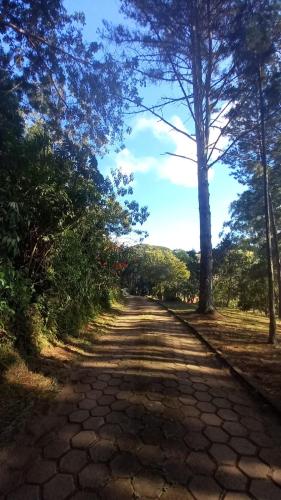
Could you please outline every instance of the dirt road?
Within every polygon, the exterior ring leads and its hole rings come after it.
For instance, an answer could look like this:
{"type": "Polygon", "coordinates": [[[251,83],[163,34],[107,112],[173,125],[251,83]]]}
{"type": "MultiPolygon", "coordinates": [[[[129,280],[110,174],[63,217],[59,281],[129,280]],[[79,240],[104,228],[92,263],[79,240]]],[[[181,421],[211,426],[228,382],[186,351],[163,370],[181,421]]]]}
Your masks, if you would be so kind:
{"type": "Polygon", "coordinates": [[[17,500],[61,500],[65,499],[86,500],[104,499],[121,500],[141,498],[176,500],[185,499],[212,500],[216,499],[243,500],[250,498],[268,500],[281,500],[281,427],[270,414],[266,414],[244,389],[186,327],[157,305],[142,298],[129,298],[126,309],[108,335],[104,335],[84,358],[79,369],[73,373],[72,382],[62,390],[50,414],[41,419],[36,418],[10,448],[0,453],[0,499],[17,500]]]}

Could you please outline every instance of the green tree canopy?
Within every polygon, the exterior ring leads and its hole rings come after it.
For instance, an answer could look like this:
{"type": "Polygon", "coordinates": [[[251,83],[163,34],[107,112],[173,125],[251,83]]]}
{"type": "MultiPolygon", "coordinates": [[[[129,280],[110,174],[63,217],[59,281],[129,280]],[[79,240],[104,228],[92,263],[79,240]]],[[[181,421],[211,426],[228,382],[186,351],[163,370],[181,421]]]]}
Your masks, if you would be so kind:
{"type": "Polygon", "coordinates": [[[122,124],[121,114],[123,107],[122,94],[131,95],[131,91],[118,63],[112,59],[110,55],[105,56],[101,45],[95,41],[86,44],[82,32],[85,21],[84,14],[78,13],[69,16],[61,0],[3,0],[0,4],[0,59],[1,67],[10,78],[10,87],[4,91],[7,95],[14,90],[20,98],[22,112],[28,113],[29,120],[37,120],[39,116],[48,129],[48,134],[52,134],[56,141],[63,135],[78,143],[90,141],[96,152],[103,151],[107,143],[116,139],[121,140],[122,124]]]}
{"type": "Polygon", "coordinates": [[[128,250],[128,266],[123,275],[123,281],[132,293],[141,294],[152,294],[162,298],[174,298],[182,294],[186,283],[189,278],[190,273],[185,263],[176,257],[171,250],[163,247],[148,245],[137,245],[128,250]]]}

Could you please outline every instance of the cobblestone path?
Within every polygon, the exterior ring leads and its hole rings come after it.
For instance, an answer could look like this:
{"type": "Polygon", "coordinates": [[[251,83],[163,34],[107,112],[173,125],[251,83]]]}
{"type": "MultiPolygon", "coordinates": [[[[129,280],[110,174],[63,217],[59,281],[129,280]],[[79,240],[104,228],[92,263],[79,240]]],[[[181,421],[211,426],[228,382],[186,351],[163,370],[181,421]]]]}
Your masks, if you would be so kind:
{"type": "Polygon", "coordinates": [[[86,500],[104,499],[121,500],[132,499],[197,500],[245,500],[250,498],[266,500],[281,500],[281,451],[280,442],[281,428],[272,415],[265,414],[247,392],[200,342],[180,323],[157,305],[140,298],[130,298],[125,312],[118,319],[111,333],[102,337],[85,357],[79,369],[73,373],[72,383],[63,389],[50,414],[30,422],[27,431],[17,437],[14,444],[0,454],[0,498],[11,500],[61,500],[65,499],[86,500]]]}

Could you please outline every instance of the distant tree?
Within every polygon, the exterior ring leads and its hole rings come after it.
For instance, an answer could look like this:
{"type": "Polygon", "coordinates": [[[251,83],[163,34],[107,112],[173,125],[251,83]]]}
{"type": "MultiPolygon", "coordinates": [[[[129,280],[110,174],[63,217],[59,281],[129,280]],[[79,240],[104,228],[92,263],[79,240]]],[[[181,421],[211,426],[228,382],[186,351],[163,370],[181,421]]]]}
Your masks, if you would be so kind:
{"type": "Polygon", "coordinates": [[[257,309],[264,312],[268,311],[268,306],[266,294],[266,274],[264,271],[264,257],[259,255],[257,247],[250,245],[248,240],[237,240],[233,239],[231,234],[228,234],[214,250],[214,287],[215,305],[223,307],[238,307],[244,310],[253,309],[257,309]]]}
{"type": "Polygon", "coordinates": [[[174,299],[182,294],[185,288],[186,281],[189,279],[190,273],[185,264],[173,254],[171,250],[163,247],[147,245],[146,244],[133,246],[128,252],[128,266],[123,274],[123,284],[128,287],[131,292],[139,295],[150,294],[155,295],[162,299],[174,299]]]}
{"type": "Polygon", "coordinates": [[[185,263],[187,268],[190,272],[190,276],[184,287],[184,298],[190,301],[193,302],[198,298],[199,294],[200,270],[200,258],[198,254],[195,250],[186,251],[181,249],[175,249],[174,253],[178,259],[185,263]]]}
{"type": "MultiPolygon", "coordinates": [[[[225,224],[236,238],[243,240],[245,249],[247,244],[249,249],[254,248],[258,251],[260,262],[266,270],[266,241],[264,227],[265,226],[264,205],[260,202],[263,197],[263,182],[262,175],[258,174],[258,170],[256,175],[252,175],[249,188],[242,192],[236,200],[231,203],[230,210],[230,220],[225,224]]],[[[281,213],[280,209],[281,203],[281,195],[280,176],[275,173],[275,167],[271,170],[270,185],[273,194],[270,197],[270,212],[272,229],[273,253],[275,268],[275,273],[278,292],[276,290],[276,295],[278,298],[278,309],[279,317],[281,317],[281,301],[280,297],[281,291],[280,260],[280,251],[279,234],[278,229],[281,222],[281,213]]],[[[264,272],[264,279],[266,279],[266,272],[264,272]]],[[[276,170],[279,170],[279,166],[276,170]]]]}

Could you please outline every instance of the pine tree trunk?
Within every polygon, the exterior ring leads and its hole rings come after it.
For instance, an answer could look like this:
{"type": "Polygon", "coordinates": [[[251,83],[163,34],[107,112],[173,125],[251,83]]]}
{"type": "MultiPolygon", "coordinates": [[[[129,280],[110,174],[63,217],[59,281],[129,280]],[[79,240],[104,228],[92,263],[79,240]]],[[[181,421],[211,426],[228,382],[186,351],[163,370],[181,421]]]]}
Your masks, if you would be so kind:
{"type": "Polygon", "coordinates": [[[278,316],[280,320],[281,318],[281,268],[280,255],[278,241],[278,237],[276,224],[273,207],[271,195],[269,193],[269,203],[271,222],[272,227],[272,231],[274,250],[276,266],[276,271],[278,287],[278,316]]]}
{"type": "Polygon", "coordinates": [[[208,167],[207,162],[207,148],[204,121],[203,103],[204,95],[204,89],[202,73],[201,36],[200,32],[198,6],[198,0],[193,0],[193,16],[191,40],[192,46],[192,65],[193,87],[194,105],[195,127],[197,150],[198,188],[199,213],[200,225],[200,276],[199,299],[198,312],[202,313],[206,313],[214,311],[213,298],[212,275],[213,265],[211,234],[211,217],[209,197],[208,167]]]}
{"type": "Polygon", "coordinates": [[[260,116],[260,124],[261,146],[261,161],[263,169],[264,195],[265,220],[266,238],[267,261],[268,283],[268,298],[269,320],[269,332],[268,343],[274,344],[276,341],[276,328],[275,311],[274,288],[273,259],[271,239],[271,226],[269,202],[269,191],[267,157],[266,151],[265,130],[265,109],[263,89],[262,78],[262,68],[259,66],[258,79],[259,100],[260,116]]]}

